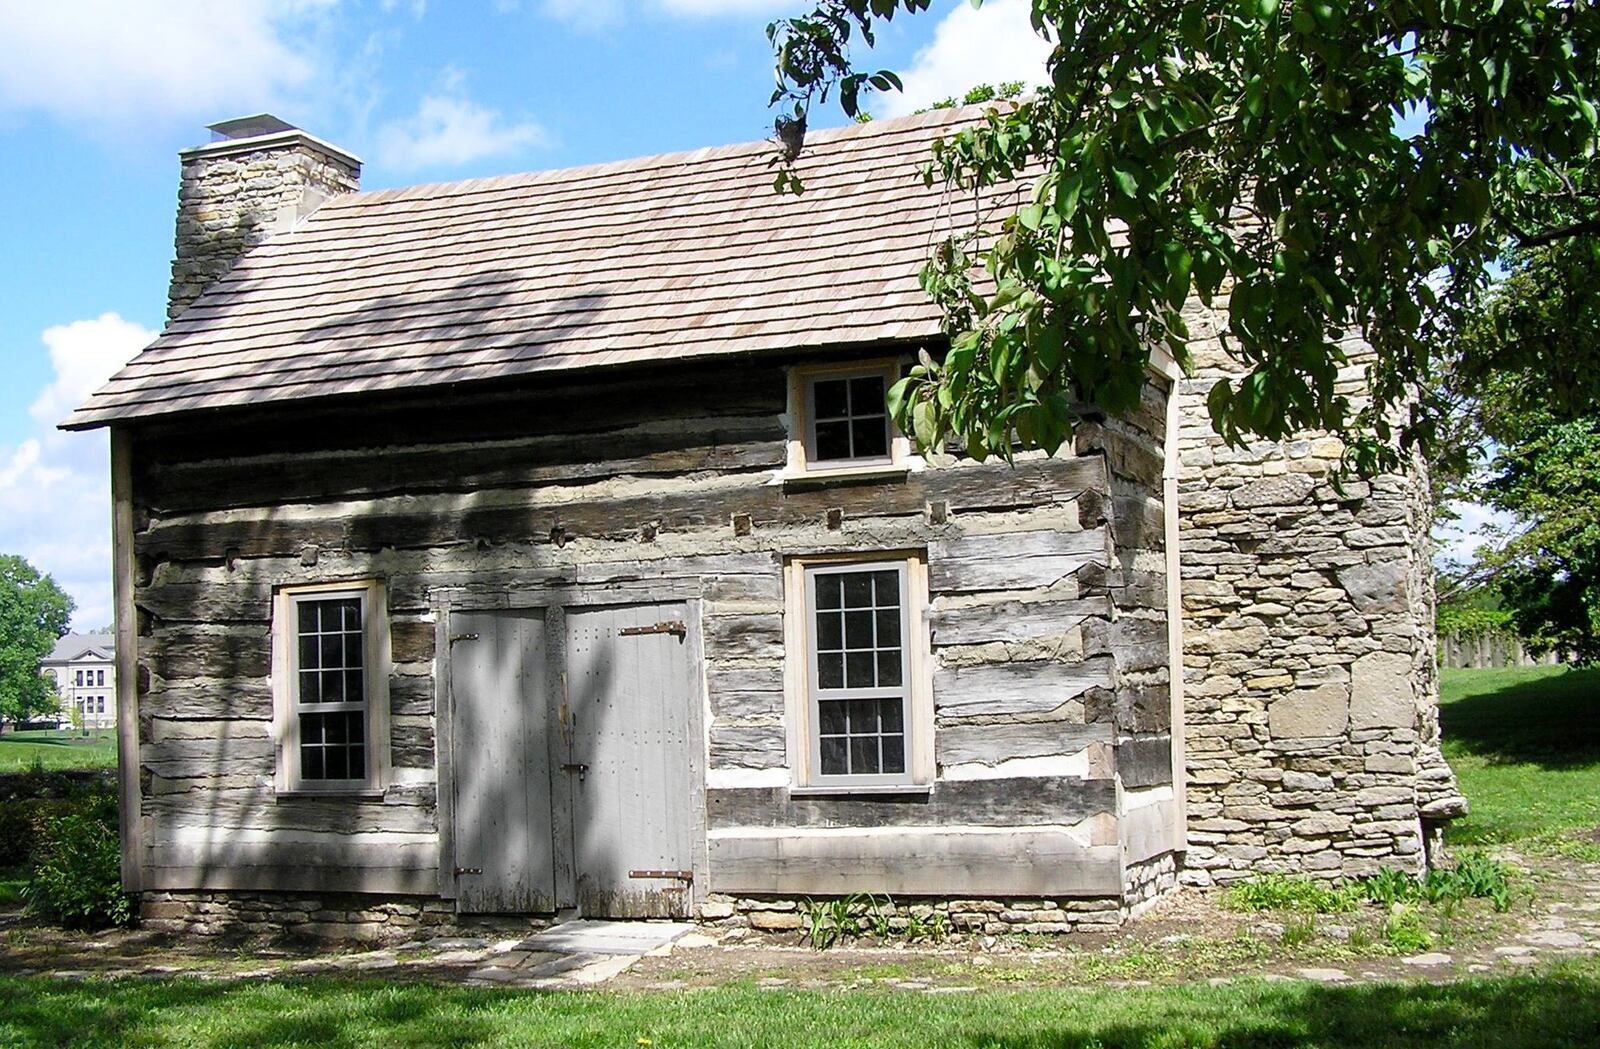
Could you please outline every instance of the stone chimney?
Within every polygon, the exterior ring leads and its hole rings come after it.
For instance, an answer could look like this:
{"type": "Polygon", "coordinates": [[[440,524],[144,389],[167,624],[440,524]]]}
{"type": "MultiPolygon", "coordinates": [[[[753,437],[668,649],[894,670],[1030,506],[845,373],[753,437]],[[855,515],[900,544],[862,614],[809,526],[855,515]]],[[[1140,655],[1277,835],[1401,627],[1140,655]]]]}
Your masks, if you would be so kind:
{"type": "Polygon", "coordinates": [[[361,163],[357,157],[271,116],[264,114],[211,124],[212,142],[181,151],[182,168],[171,283],[169,290],[168,321],[176,318],[205,288],[228,272],[241,255],[276,232],[289,229],[332,196],[358,189],[361,163]]]}

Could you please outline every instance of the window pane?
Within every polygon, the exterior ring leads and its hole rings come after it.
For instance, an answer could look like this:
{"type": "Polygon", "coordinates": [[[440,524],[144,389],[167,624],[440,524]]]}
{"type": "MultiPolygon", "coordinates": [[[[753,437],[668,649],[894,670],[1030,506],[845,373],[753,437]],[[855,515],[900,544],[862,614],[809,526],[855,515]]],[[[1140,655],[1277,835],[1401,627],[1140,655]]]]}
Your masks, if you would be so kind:
{"type": "Polygon", "coordinates": [[[882,770],[879,755],[878,738],[874,736],[863,737],[854,736],[850,738],[849,754],[850,758],[850,773],[854,775],[866,775],[877,774],[882,770]]]}
{"type": "Polygon", "coordinates": [[[844,775],[849,773],[847,739],[840,737],[822,739],[820,743],[821,773],[825,775],[844,775]]]}
{"type": "Polygon", "coordinates": [[[835,653],[818,653],[818,686],[823,689],[835,689],[843,687],[843,658],[841,654],[835,653]]]}
{"type": "Polygon", "coordinates": [[[846,653],[846,686],[852,688],[869,688],[875,686],[874,658],[871,651],[846,653]]]}
{"type": "Polygon", "coordinates": [[[879,731],[879,717],[878,708],[881,701],[873,700],[860,700],[849,703],[849,720],[851,733],[855,735],[874,734],[879,731]]]}
{"type": "Polygon", "coordinates": [[[834,380],[816,380],[813,384],[813,397],[814,419],[842,418],[849,414],[847,381],[839,378],[834,380]]]}
{"type": "Polygon", "coordinates": [[[317,671],[302,671],[300,675],[300,701],[302,704],[320,702],[320,694],[318,689],[319,677],[317,671]]]}
{"type": "Polygon", "coordinates": [[[817,642],[819,650],[839,650],[843,648],[843,634],[840,614],[831,612],[819,612],[817,618],[817,642]]]}
{"type": "Polygon", "coordinates": [[[820,460],[835,460],[851,458],[850,425],[847,421],[823,422],[819,421],[815,425],[816,440],[815,459],[820,460]]]}
{"type": "Polygon", "coordinates": [[[344,674],[344,694],[346,702],[363,702],[365,698],[363,691],[363,673],[359,670],[346,670],[344,674]]]}
{"type": "Polygon", "coordinates": [[[901,702],[897,700],[885,700],[878,703],[879,708],[878,712],[881,719],[881,731],[892,734],[898,734],[903,732],[903,711],[901,702]]]}
{"type": "Polygon", "coordinates": [[[366,773],[365,751],[364,747],[353,747],[348,751],[349,775],[351,779],[365,779],[366,773]]]}
{"type": "Polygon", "coordinates": [[[818,703],[819,711],[819,727],[822,735],[844,735],[847,731],[846,702],[834,700],[818,703]]]}
{"type": "Polygon", "coordinates": [[[320,702],[345,702],[343,683],[344,683],[344,675],[342,671],[323,671],[320,676],[320,702]]]}
{"type": "Polygon", "coordinates": [[[878,611],[876,615],[876,647],[898,649],[900,646],[900,617],[898,609],[891,608],[878,611]]]}
{"type": "Polygon", "coordinates": [[[882,760],[882,771],[887,774],[892,773],[903,773],[905,769],[904,737],[899,735],[887,735],[881,738],[882,760]]]}
{"type": "Polygon", "coordinates": [[[892,571],[881,571],[873,574],[876,602],[879,607],[898,607],[900,603],[899,584],[899,573],[892,571]]]}
{"type": "Polygon", "coordinates": [[[902,670],[900,652],[896,651],[879,652],[877,656],[877,683],[879,687],[895,687],[902,684],[902,670]]]}
{"type": "Polygon", "coordinates": [[[850,413],[855,416],[872,415],[884,415],[886,411],[886,400],[883,376],[867,376],[850,380],[850,413]]]}
{"type": "Polygon", "coordinates": [[[298,631],[303,634],[316,632],[318,628],[317,604],[312,602],[303,602],[298,605],[298,631]]]}
{"type": "Polygon", "coordinates": [[[816,578],[816,584],[817,604],[819,608],[839,608],[841,601],[841,577],[836,574],[818,574],[816,578]]]}
{"type": "Polygon", "coordinates": [[[888,440],[886,420],[882,416],[855,420],[851,423],[852,457],[857,458],[879,457],[888,456],[888,440]]]}
{"type": "Polygon", "coordinates": [[[864,649],[874,647],[873,613],[865,611],[852,611],[844,614],[846,648],[854,649],[864,649]]]}
{"type": "Polygon", "coordinates": [[[364,636],[358,632],[343,634],[343,666],[349,669],[357,669],[362,667],[364,663],[364,636]]]}
{"type": "Polygon", "coordinates": [[[318,666],[336,668],[343,666],[344,648],[342,635],[335,633],[320,635],[320,662],[318,666]]]}
{"type": "Polygon", "coordinates": [[[848,608],[867,608],[872,606],[872,592],[871,573],[850,573],[842,575],[843,585],[844,605],[848,608]]]}
{"type": "Polygon", "coordinates": [[[325,774],[327,779],[349,779],[347,751],[343,746],[327,748],[325,752],[325,774]]]}
{"type": "Polygon", "coordinates": [[[319,780],[327,778],[323,761],[324,749],[319,746],[301,745],[301,774],[303,779],[312,780],[319,780]]]}

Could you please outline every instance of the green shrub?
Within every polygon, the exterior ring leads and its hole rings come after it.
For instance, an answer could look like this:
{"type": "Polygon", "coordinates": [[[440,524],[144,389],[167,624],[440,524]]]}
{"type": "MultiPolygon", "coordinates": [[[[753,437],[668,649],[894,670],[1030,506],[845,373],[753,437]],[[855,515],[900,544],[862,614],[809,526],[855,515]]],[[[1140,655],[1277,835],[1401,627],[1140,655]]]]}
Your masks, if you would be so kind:
{"type": "Polygon", "coordinates": [[[1385,942],[1397,953],[1412,954],[1427,950],[1433,943],[1432,937],[1425,927],[1422,914],[1413,906],[1405,904],[1395,904],[1385,921],[1383,931],[1385,942]]]}
{"type": "Polygon", "coordinates": [[[90,929],[130,923],[133,917],[132,898],[122,891],[116,799],[99,794],[86,800],[76,812],[44,819],[34,851],[32,868],[22,893],[30,909],[48,921],[70,928],[90,929]]]}
{"type": "Polygon", "coordinates": [[[1348,886],[1333,886],[1307,879],[1271,874],[1230,887],[1225,898],[1225,905],[1231,909],[1243,911],[1290,910],[1324,914],[1348,912],[1360,903],[1360,893],[1348,886]]]}
{"type": "Polygon", "coordinates": [[[43,827],[50,819],[71,813],[77,806],[72,802],[64,799],[44,798],[29,798],[0,803],[0,868],[25,866],[31,862],[43,827]]]}

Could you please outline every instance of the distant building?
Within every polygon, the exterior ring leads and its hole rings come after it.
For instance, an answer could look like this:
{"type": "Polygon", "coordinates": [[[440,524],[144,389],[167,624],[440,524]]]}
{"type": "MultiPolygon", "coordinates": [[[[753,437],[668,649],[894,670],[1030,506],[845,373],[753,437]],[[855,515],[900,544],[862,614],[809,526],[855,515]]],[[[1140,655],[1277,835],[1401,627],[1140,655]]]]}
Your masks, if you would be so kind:
{"type": "Polygon", "coordinates": [[[59,640],[49,657],[41,662],[41,671],[54,682],[62,701],[60,721],[63,725],[71,723],[72,710],[81,711],[83,726],[91,728],[110,728],[116,723],[114,640],[110,633],[84,634],[69,633],[59,640]]]}

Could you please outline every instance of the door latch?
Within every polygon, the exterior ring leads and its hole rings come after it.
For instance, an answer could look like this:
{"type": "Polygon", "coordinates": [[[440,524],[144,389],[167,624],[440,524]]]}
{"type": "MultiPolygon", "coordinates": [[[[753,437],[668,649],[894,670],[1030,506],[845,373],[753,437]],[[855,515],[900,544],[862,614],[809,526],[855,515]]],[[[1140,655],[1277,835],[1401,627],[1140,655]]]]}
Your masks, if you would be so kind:
{"type": "Polygon", "coordinates": [[[681,620],[660,622],[647,626],[624,627],[618,630],[618,636],[637,636],[657,634],[671,634],[681,639],[687,636],[687,625],[681,620]]]}
{"type": "Polygon", "coordinates": [[[590,767],[588,763],[564,763],[560,766],[563,771],[578,773],[580,779],[585,776],[590,767]]]}
{"type": "Polygon", "coordinates": [[[479,634],[475,633],[464,633],[460,634],[451,635],[448,640],[452,645],[458,642],[467,641],[475,641],[479,639],[479,634]]]}
{"type": "Polygon", "coordinates": [[[454,874],[458,877],[465,875],[483,875],[483,869],[474,867],[454,867],[454,874]]]}

